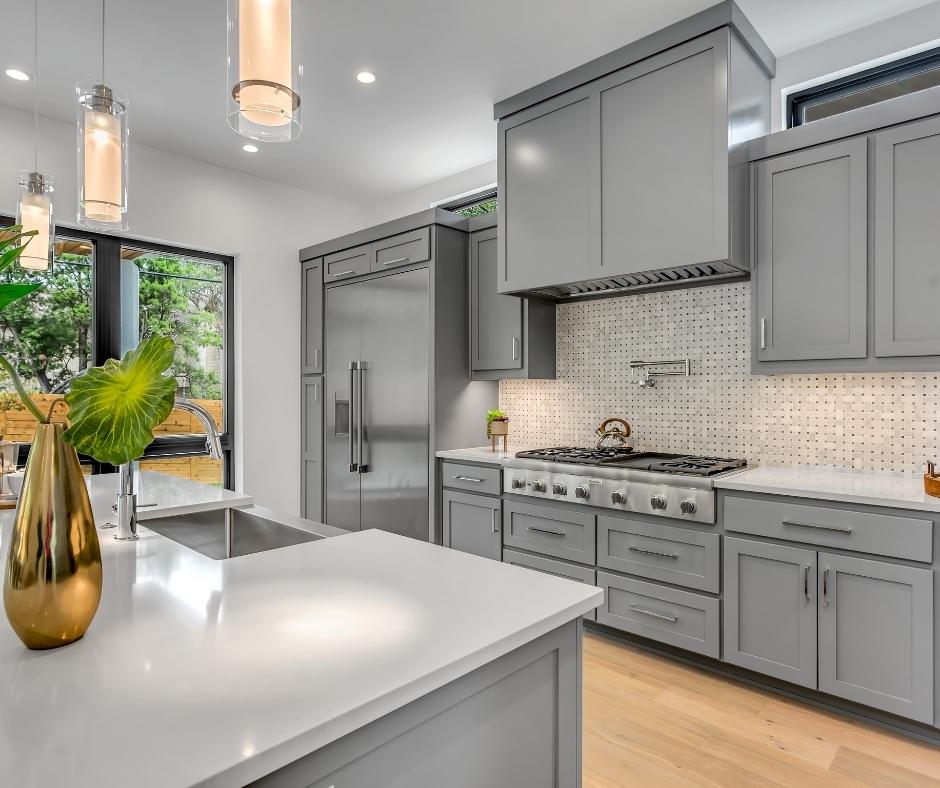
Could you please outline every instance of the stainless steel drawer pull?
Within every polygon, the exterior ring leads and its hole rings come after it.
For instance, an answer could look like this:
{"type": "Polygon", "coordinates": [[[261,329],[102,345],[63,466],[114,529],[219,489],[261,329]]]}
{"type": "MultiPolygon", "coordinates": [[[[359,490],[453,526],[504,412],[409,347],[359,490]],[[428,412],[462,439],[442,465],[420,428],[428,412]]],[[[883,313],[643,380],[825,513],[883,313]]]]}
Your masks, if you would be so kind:
{"type": "Polygon", "coordinates": [[[461,475],[454,475],[452,478],[456,480],[477,483],[483,483],[485,480],[481,478],[478,478],[461,475]]]}
{"type": "Polygon", "coordinates": [[[537,526],[528,526],[527,529],[533,531],[546,534],[555,536],[562,537],[566,536],[565,532],[561,532],[549,529],[536,527],[537,526]]]}
{"type": "Polygon", "coordinates": [[[849,534],[852,533],[852,527],[847,527],[831,526],[799,521],[791,521],[785,520],[781,522],[783,526],[803,527],[849,534]]]}
{"type": "Polygon", "coordinates": [[[519,356],[518,341],[518,337],[512,337],[512,360],[518,360],[519,356]]]}
{"type": "Polygon", "coordinates": [[[354,270],[348,270],[346,271],[340,272],[332,274],[332,278],[338,278],[356,273],[354,270]]]}
{"type": "Polygon", "coordinates": [[[830,572],[829,568],[825,568],[823,574],[823,594],[824,606],[829,607],[829,572],[830,572]]]}
{"type": "Polygon", "coordinates": [[[661,612],[633,605],[630,605],[630,610],[645,615],[658,619],[667,621],[671,623],[677,622],[677,617],[661,612]]]}
{"type": "Polygon", "coordinates": [[[760,318],[760,349],[765,350],[767,347],[766,334],[767,322],[766,318],[760,318]]]}
{"type": "Polygon", "coordinates": [[[492,533],[498,533],[497,509],[491,509],[492,523],[492,533]]]}
{"type": "Polygon", "coordinates": [[[630,545],[628,548],[629,551],[640,553],[657,557],[671,559],[678,559],[680,554],[656,551],[630,545]]]}
{"type": "Polygon", "coordinates": [[[402,263],[406,263],[410,261],[410,256],[406,256],[384,262],[382,265],[385,266],[393,265],[402,263]]]}
{"type": "Polygon", "coordinates": [[[809,602],[811,599],[809,589],[809,583],[810,565],[805,565],[803,568],[803,592],[805,601],[809,602]]]}

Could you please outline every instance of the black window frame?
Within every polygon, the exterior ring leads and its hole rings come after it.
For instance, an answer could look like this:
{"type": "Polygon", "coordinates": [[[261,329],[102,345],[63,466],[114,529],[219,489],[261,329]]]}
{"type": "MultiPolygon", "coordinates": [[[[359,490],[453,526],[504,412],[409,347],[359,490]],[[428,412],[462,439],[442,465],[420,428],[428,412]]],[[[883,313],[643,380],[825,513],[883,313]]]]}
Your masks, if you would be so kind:
{"type": "MultiPolygon", "coordinates": [[[[90,243],[92,247],[92,364],[99,365],[110,359],[120,359],[121,353],[121,248],[128,247],[149,252],[185,257],[223,264],[224,295],[223,318],[223,338],[224,372],[222,384],[223,408],[223,423],[220,437],[223,454],[223,488],[233,489],[234,474],[233,470],[234,444],[232,429],[235,399],[234,362],[234,257],[226,255],[80,229],[56,226],[55,238],[67,238],[90,243]]],[[[156,436],[140,460],[206,455],[206,437],[196,434],[175,436],[165,435],[156,436]]],[[[81,461],[90,463],[93,473],[108,473],[117,470],[113,466],[83,457],[81,461]]],[[[0,228],[11,225],[15,222],[10,216],[0,215],[0,228]]],[[[21,463],[27,458],[20,456],[21,463]]]]}
{"type": "Polygon", "coordinates": [[[940,68],[940,46],[892,61],[843,77],[802,90],[787,94],[786,105],[787,128],[792,128],[812,121],[803,121],[803,113],[806,108],[870,88],[885,84],[935,68],[940,68]]]}
{"type": "Polygon", "coordinates": [[[498,200],[498,192],[496,186],[488,189],[478,191],[465,196],[465,197],[438,205],[439,208],[456,213],[486,203],[498,200]]]}

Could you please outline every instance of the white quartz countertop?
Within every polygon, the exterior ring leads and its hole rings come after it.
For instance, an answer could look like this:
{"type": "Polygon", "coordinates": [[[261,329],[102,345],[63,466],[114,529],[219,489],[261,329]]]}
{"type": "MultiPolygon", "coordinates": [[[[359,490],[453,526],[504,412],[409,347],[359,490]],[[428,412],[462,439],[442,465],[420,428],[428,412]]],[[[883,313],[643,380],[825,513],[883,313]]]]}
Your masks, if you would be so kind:
{"type": "Polygon", "coordinates": [[[816,467],[777,468],[760,466],[714,480],[715,488],[799,497],[894,508],[940,512],[940,499],[925,494],[922,477],[900,476],[887,473],[843,471],[816,467]]]}
{"type": "Polygon", "coordinates": [[[494,452],[490,445],[476,447],[436,451],[436,457],[443,459],[500,465],[503,459],[514,457],[517,452],[526,450],[528,447],[516,446],[510,446],[508,450],[504,452],[501,448],[494,452]]]}
{"type": "MultiPolygon", "coordinates": [[[[354,533],[222,561],[209,559],[143,527],[138,542],[119,543],[103,535],[104,592],[97,616],[83,640],[54,651],[27,651],[4,620],[0,623],[0,783],[12,786],[136,786],[242,785],[297,759],[591,610],[603,600],[600,589],[375,530],[354,533]]],[[[144,475],[141,495],[161,505],[146,513],[150,518],[193,504],[194,491],[181,484],[144,475]]],[[[92,480],[96,520],[106,517],[113,493],[105,480],[92,480]]],[[[5,556],[13,518],[10,512],[0,517],[0,545],[5,556]]]]}
{"type": "MultiPolygon", "coordinates": [[[[154,518],[194,513],[228,507],[235,508],[249,506],[254,502],[252,496],[205,484],[152,471],[139,472],[135,483],[138,507],[137,518],[139,522],[154,518]]],[[[118,473],[97,475],[85,477],[96,518],[101,506],[103,512],[115,502],[118,486],[118,473]]]]}

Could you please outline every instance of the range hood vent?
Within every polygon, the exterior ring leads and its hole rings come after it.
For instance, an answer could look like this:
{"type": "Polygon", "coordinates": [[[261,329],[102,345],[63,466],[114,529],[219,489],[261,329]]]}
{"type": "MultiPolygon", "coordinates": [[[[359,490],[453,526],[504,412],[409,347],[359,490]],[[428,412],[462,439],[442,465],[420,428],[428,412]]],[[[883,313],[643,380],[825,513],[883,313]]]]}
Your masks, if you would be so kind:
{"type": "Polygon", "coordinates": [[[661,269],[647,272],[614,276],[569,284],[527,290],[527,294],[561,301],[574,300],[582,298],[597,298],[621,295],[648,290],[696,286],[702,286],[727,280],[739,280],[748,278],[750,274],[726,262],[707,263],[661,269]]]}

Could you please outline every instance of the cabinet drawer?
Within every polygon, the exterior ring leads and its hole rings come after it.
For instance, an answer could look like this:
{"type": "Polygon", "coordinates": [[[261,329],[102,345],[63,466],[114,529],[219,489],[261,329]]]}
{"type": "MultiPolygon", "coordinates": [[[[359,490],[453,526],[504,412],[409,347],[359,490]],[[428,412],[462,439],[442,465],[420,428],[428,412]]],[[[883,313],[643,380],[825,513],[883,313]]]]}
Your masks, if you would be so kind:
{"type": "Polygon", "coordinates": [[[932,520],[869,513],[823,506],[793,503],[782,500],[768,500],[728,496],[724,502],[724,525],[726,530],[849,550],[928,563],[932,561],[932,520]]]}
{"type": "Polygon", "coordinates": [[[675,590],[651,583],[625,578],[598,570],[596,583],[605,591],[605,603],[597,610],[597,622],[714,658],[720,657],[720,601],[691,592],[675,590]]]}
{"type": "Polygon", "coordinates": [[[402,234],[371,244],[371,268],[373,272],[426,261],[430,259],[430,228],[423,228],[418,230],[402,234]]]}
{"type": "MultiPolygon", "coordinates": [[[[503,551],[503,562],[528,568],[548,574],[584,583],[592,586],[596,584],[596,574],[594,569],[581,566],[564,561],[536,556],[508,549],[503,551]]],[[[584,618],[597,621],[596,609],[585,614],[584,618]]]]}
{"type": "Polygon", "coordinates": [[[688,530],[634,520],[601,516],[598,520],[597,535],[597,566],[714,593],[720,590],[720,538],[719,534],[688,530]]]}
{"type": "Polygon", "coordinates": [[[364,245],[348,250],[328,255],[324,259],[324,283],[329,283],[364,274],[369,273],[371,245],[364,245]]]}
{"type": "Polygon", "coordinates": [[[444,487],[496,495],[500,493],[501,468],[495,467],[489,467],[456,463],[444,461],[442,465],[442,483],[444,487]]]}
{"type": "Polygon", "coordinates": [[[503,545],[521,548],[535,552],[591,565],[595,564],[596,521],[594,516],[559,508],[504,501],[503,518],[503,545]]]}

